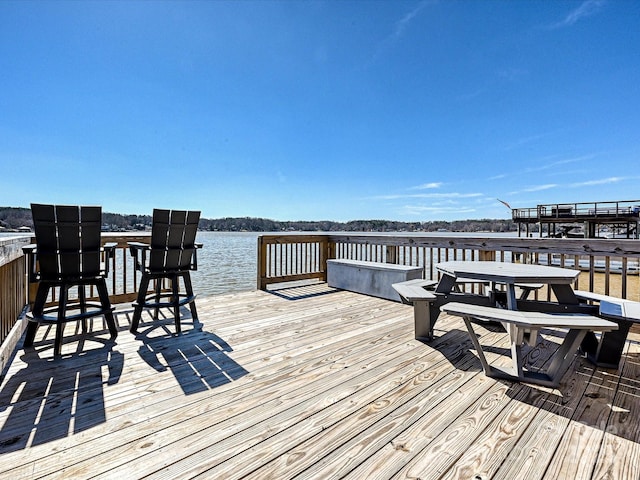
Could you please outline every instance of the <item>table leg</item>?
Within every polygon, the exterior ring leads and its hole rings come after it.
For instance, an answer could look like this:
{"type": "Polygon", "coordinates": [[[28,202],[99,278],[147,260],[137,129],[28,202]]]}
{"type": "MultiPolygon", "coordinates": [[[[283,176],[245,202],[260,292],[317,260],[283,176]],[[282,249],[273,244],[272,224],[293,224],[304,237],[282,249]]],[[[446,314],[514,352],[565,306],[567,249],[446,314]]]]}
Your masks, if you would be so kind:
{"type": "Polygon", "coordinates": [[[610,319],[618,323],[618,330],[602,333],[599,342],[593,332],[589,332],[582,342],[581,347],[582,351],[587,354],[587,359],[592,363],[600,367],[607,368],[618,368],[629,330],[633,322],[620,319],[610,319]]]}
{"type": "Polygon", "coordinates": [[[485,373],[489,377],[520,381],[557,388],[564,373],[569,367],[574,358],[573,356],[586,331],[584,330],[570,329],[562,343],[551,359],[551,363],[546,371],[529,371],[524,369],[524,360],[520,343],[512,340],[522,337],[515,325],[509,325],[514,329],[510,331],[511,340],[511,352],[512,368],[507,368],[490,365],[473,327],[470,317],[462,317],[485,373]]]}
{"type": "Polygon", "coordinates": [[[586,333],[586,330],[569,329],[560,347],[555,353],[547,370],[547,374],[554,385],[558,384],[564,372],[574,360],[574,356],[578,348],[578,346],[586,333]]]}
{"type": "Polygon", "coordinates": [[[554,293],[559,304],[572,305],[577,305],[579,302],[571,285],[561,284],[552,284],[551,286],[553,293],[554,293]]]}
{"type": "Polygon", "coordinates": [[[524,379],[523,370],[522,345],[523,341],[523,333],[522,329],[513,324],[504,325],[509,333],[511,344],[511,355],[514,375],[520,379],[524,379]]]}
{"type": "Polygon", "coordinates": [[[507,308],[510,310],[517,310],[517,299],[516,295],[515,286],[514,284],[508,284],[506,285],[507,289],[507,308]]]}
{"type": "Polygon", "coordinates": [[[443,274],[435,289],[435,293],[440,293],[447,294],[451,292],[454,288],[456,283],[456,278],[447,274],[443,274]]]}

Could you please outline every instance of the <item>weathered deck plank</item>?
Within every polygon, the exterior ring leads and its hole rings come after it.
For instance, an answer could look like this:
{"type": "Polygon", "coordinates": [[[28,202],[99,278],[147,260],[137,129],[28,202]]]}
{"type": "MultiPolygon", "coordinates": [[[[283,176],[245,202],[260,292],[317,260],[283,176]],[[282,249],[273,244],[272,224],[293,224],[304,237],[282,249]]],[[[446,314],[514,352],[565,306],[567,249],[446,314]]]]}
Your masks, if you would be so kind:
{"type": "Polygon", "coordinates": [[[640,364],[638,360],[640,356],[640,346],[636,343],[628,344],[628,349],[624,358],[623,371],[613,403],[613,408],[605,430],[603,442],[599,452],[599,457],[596,462],[593,478],[640,478],[640,429],[638,429],[638,420],[640,413],[640,402],[638,402],[638,389],[640,385],[640,364]]]}
{"type": "MultiPolygon", "coordinates": [[[[524,475],[528,478],[637,478],[640,448],[638,381],[638,333],[631,334],[620,371],[596,369],[582,359],[576,360],[556,391],[484,377],[463,323],[456,317],[443,317],[430,345],[414,340],[412,307],[376,298],[333,290],[323,284],[264,292],[249,292],[198,299],[202,331],[193,330],[189,319],[185,319],[183,335],[173,336],[172,319],[136,338],[127,331],[132,309],[119,307],[116,317],[121,330],[116,344],[109,344],[100,321],[93,325],[102,344],[82,335],[84,346],[70,338],[73,328],[66,331],[63,359],[52,360],[50,343],[36,343],[36,352],[18,351],[2,382],[0,396],[0,477],[12,478],[322,478],[516,478],[524,475]]],[[[530,368],[541,367],[557,344],[557,332],[547,331],[543,343],[529,351],[530,368]]],[[[491,346],[499,363],[508,342],[503,332],[478,326],[483,345],[491,346]]],[[[50,339],[53,333],[42,327],[38,339],[50,339]]]]}

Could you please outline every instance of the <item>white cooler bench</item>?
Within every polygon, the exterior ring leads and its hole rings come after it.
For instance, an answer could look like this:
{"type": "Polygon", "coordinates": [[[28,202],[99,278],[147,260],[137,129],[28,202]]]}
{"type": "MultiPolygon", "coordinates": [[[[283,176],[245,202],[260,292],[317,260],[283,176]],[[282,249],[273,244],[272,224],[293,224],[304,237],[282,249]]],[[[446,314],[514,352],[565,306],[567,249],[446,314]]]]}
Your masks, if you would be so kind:
{"type": "Polygon", "coordinates": [[[400,297],[391,284],[422,278],[423,268],[386,263],[341,259],[329,259],[327,263],[327,282],[330,287],[351,291],[396,301],[401,301],[400,297]]]}

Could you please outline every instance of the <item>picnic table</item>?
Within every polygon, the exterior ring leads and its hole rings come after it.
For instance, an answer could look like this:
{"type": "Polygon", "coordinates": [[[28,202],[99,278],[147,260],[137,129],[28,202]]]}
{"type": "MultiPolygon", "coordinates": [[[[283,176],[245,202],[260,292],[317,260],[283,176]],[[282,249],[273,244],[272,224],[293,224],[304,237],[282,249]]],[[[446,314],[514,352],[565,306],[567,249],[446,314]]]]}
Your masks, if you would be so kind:
{"type": "Polygon", "coordinates": [[[489,376],[533,383],[548,386],[557,386],[562,376],[573,360],[573,354],[589,332],[611,332],[619,329],[616,323],[581,311],[580,301],[572,286],[580,271],[534,264],[522,264],[499,262],[462,262],[441,262],[436,267],[443,275],[435,291],[445,292],[450,291],[458,278],[462,277],[492,283],[491,292],[495,292],[498,283],[506,288],[506,308],[486,307],[454,302],[441,306],[442,312],[462,316],[485,372],[489,376]],[[512,366],[507,368],[490,365],[472,325],[473,319],[501,322],[510,337],[512,366]],[[529,371],[524,369],[523,344],[536,345],[539,331],[546,328],[562,328],[568,330],[559,347],[551,357],[548,368],[544,371],[529,371]],[[541,302],[518,298],[516,294],[517,284],[548,284],[555,295],[557,302],[541,302]]]}
{"type": "Polygon", "coordinates": [[[477,261],[450,261],[436,264],[436,268],[441,274],[441,278],[435,285],[429,280],[417,280],[392,285],[405,302],[414,305],[415,329],[415,338],[426,342],[432,339],[434,328],[440,313],[440,307],[451,302],[465,303],[484,306],[496,306],[497,302],[504,298],[505,307],[514,310],[566,313],[593,313],[598,309],[581,303],[571,287],[580,272],[576,270],[533,264],[521,264],[501,262],[477,261]],[[558,301],[548,302],[528,299],[530,292],[544,285],[549,285],[558,301]],[[473,281],[490,286],[484,295],[462,291],[459,287],[460,283],[468,283],[473,281]]]}
{"type": "MultiPolygon", "coordinates": [[[[485,372],[489,376],[552,386],[556,386],[564,372],[573,359],[572,355],[590,331],[608,332],[618,329],[617,323],[595,316],[598,308],[580,302],[572,286],[580,271],[534,264],[476,261],[453,261],[440,263],[435,266],[442,276],[432,292],[428,292],[428,315],[422,314],[422,318],[418,320],[416,308],[416,336],[432,337],[434,326],[440,311],[463,317],[471,339],[477,351],[485,372]],[[512,368],[498,368],[489,364],[471,322],[473,319],[500,322],[508,333],[511,344],[512,368]],[[523,370],[522,344],[536,345],[539,330],[546,328],[567,328],[568,332],[552,359],[546,372],[532,372],[523,370]],[[490,285],[487,296],[459,291],[457,287],[461,279],[490,285]],[[527,298],[530,291],[543,285],[548,285],[556,298],[555,302],[532,300],[527,298]],[[517,295],[518,290],[524,291],[521,295],[517,295]]],[[[420,297],[414,291],[414,298],[420,297]]]]}
{"type": "MultiPolygon", "coordinates": [[[[580,302],[573,291],[572,285],[580,271],[534,264],[509,263],[505,262],[450,261],[437,264],[435,268],[442,273],[442,277],[435,290],[436,293],[449,293],[457,283],[457,279],[462,278],[491,283],[491,291],[495,292],[498,284],[506,286],[506,299],[508,308],[512,310],[518,309],[517,303],[518,299],[517,288],[525,289],[527,293],[533,288],[538,288],[545,284],[550,285],[559,303],[569,305],[576,305],[580,302]]],[[[520,300],[526,300],[526,296],[521,296],[520,300]]]]}

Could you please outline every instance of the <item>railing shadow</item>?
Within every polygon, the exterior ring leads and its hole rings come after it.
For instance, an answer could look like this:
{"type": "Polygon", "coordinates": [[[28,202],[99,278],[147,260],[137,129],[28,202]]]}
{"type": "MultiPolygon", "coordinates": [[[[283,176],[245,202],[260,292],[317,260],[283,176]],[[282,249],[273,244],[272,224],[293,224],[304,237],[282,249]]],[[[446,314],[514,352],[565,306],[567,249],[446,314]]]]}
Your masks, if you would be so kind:
{"type": "Polygon", "coordinates": [[[0,391],[0,413],[10,409],[0,431],[0,454],[42,444],[81,432],[106,422],[104,388],[119,381],[123,368],[123,353],[113,349],[114,342],[97,338],[79,342],[77,352],[57,359],[51,355],[52,345],[47,344],[42,348],[29,349],[20,358],[27,366],[10,376],[0,391]],[[85,345],[88,341],[101,343],[102,347],[84,350],[85,345]]]}
{"type": "Polygon", "coordinates": [[[340,290],[328,286],[324,283],[316,283],[305,285],[282,286],[278,287],[272,287],[265,291],[286,300],[294,301],[307,299],[336,293],[340,290]]]}
{"type": "Polygon", "coordinates": [[[243,377],[249,372],[227,355],[233,350],[226,341],[213,333],[202,330],[202,325],[197,323],[192,330],[183,331],[180,335],[173,333],[173,317],[165,319],[155,320],[150,326],[136,335],[136,339],[142,342],[138,350],[139,356],[150,366],[158,372],[171,371],[178,382],[184,394],[189,395],[210,390],[243,377]]]}

